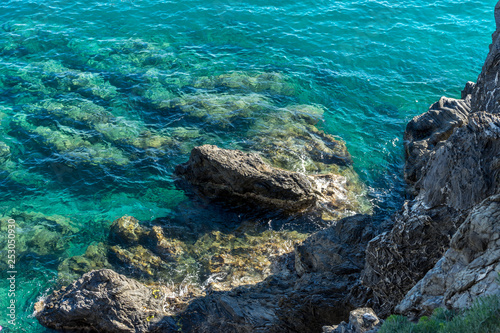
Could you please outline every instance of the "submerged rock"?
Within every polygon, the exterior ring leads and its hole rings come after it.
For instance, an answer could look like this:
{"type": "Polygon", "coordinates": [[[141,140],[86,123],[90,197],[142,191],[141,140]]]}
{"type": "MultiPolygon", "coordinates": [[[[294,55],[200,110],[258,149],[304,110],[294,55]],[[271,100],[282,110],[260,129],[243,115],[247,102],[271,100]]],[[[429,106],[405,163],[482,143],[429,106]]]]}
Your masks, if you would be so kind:
{"type": "MultiPolygon", "coordinates": [[[[31,256],[58,256],[63,255],[70,245],[69,238],[78,231],[72,225],[71,220],[64,216],[58,215],[47,215],[37,212],[13,209],[0,219],[0,230],[7,235],[8,226],[10,221],[14,220],[16,228],[16,255],[22,259],[31,256]]],[[[3,251],[7,252],[7,236],[0,241],[3,251]]],[[[0,262],[0,267],[6,268],[7,260],[0,262]]],[[[8,258],[6,254],[4,258],[8,258]]]]}
{"type": "Polygon", "coordinates": [[[264,162],[259,155],[252,153],[245,153],[240,151],[223,149],[210,145],[205,145],[193,148],[189,161],[176,167],[175,171],[177,175],[181,176],[196,187],[197,192],[210,199],[220,199],[232,201],[244,205],[252,204],[269,209],[279,209],[288,213],[300,212],[323,205],[332,210],[343,212],[347,210],[354,210],[355,203],[349,201],[346,178],[340,175],[333,174],[308,176],[300,173],[275,168],[264,162]]]}

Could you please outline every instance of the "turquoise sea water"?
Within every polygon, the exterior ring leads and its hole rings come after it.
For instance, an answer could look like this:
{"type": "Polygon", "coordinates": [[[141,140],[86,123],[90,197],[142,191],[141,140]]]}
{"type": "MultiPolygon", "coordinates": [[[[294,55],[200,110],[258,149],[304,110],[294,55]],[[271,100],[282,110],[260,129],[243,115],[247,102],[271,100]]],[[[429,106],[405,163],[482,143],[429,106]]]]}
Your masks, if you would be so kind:
{"type": "MultiPolygon", "coordinates": [[[[276,149],[276,141],[295,136],[317,137],[296,115],[304,113],[320,121],[314,126],[345,141],[374,208],[390,215],[404,200],[402,136],[406,123],[443,95],[458,98],[466,81],[476,79],[486,55],[494,27],[493,10],[496,1],[305,1],[297,2],[249,0],[240,2],[187,0],[181,1],[128,0],[98,1],[1,1],[0,12],[0,213],[4,219],[14,218],[18,224],[17,271],[17,326],[7,324],[8,287],[5,220],[1,230],[2,281],[0,285],[0,324],[12,332],[46,332],[31,315],[34,303],[56,286],[58,265],[68,257],[83,254],[89,245],[106,239],[111,221],[127,214],[144,221],[162,218],[181,224],[194,236],[212,230],[231,230],[238,222],[238,214],[220,212],[191,201],[172,181],[173,166],[186,160],[192,147],[205,143],[249,150],[276,149]]],[[[307,157],[301,158],[302,150],[290,150],[295,156],[284,165],[298,171],[307,171],[307,157]]],[[[291,228],[293,221],[274,225],[269,221],[270,229],[291,228]]]]}

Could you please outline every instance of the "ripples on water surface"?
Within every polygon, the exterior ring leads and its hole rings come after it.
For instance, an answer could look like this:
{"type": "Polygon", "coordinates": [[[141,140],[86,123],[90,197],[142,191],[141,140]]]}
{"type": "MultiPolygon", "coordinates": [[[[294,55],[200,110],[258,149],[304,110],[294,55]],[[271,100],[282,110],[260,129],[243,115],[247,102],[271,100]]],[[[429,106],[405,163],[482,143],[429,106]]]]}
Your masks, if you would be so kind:
{"type": "MultiPolygon", "coordinates": [[[[494,28],[493,15],[494,1],[303,1],[299,3],[259,1],[245,1],[234,4],[224,1],[114,1],[3,1],[0,7],[0,109],[1,213],[18,221],[18,253],[21,253],[18,280],[18,332],[43,332],[43,328],[31,316],[34,302],[57,282],[57,267],[68,257],[83,254],[89,245],[106,240],[111,221],[128,213],[141,220],[163,219],[196,237],[212,230],[231,231],[241,223],[241,216],[191,201],[173,183],[171,176],[174,165],[185,161],[192,146],[210,142],[227,148],[258,149],[284,153],[277,164],[300,171],[315,171],[315,166],[302,158],[300,137],[315,137],[303,119],[315,119],[317,128],[344,139],[353,157],[355,169],[366,184],[374,206],[389,213],[397,208],[403,197],[402,167],[403,163],[402,134],[407,121],[427,108],[442,95],[458,97],[466,81],[477,79],[494,28]],[[298,137],[292,159],[272,140],[298,137]]],[[[270,216],[270,222],[260,228],[292,229],[294,221],[276,222],[270,216]]],[[[7,303],[5,279],[2,288],[0,324],[5,324],[7,303]]],[[[3,249],[6,232],[2,226],[3,249]]],[[[191,266],[196,274],[197,262],[191,266]]]]}

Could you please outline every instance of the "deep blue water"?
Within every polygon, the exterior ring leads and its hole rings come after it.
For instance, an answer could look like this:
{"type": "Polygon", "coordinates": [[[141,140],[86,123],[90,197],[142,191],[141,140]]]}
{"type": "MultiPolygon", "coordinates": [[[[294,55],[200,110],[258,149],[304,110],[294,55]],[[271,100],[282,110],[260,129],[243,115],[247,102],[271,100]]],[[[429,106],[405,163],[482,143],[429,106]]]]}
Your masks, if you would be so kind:
{"type": "MultiPolygon", "coordinates": [[[[345,141],[374,209],[389,215],[397,209],[404,197],[402,170],[404,159],[402,136],[406,123],[443,95],[458,98],[467,80],[475,81],[486,56],[494,27],[493,10],[496,1],[303,1],[299,2],[251,0],[237,2],[188,0],[180,1],[129,0],[101,1],[22,1],[2,1],[0,8],[0,154],[1,270],[7,272],[7,218],[14,218],[18,224],[17,324],[14,329],[6,323],[7,285],[4,277],[0,286],[0,324],[14,332],[44,332],[32,315],[34,302],[49,293],[57,281],[58,267],[65,258],[84,253],[89,244],[105,240],[112,221],[127,214],[145,221],[160,218],[192,223],[189,230],[198,235],[213,230],[230,230],[237,223],[218,211],[196,206],[172,180],[173,166],[186,160],[192,147],[209,142],[230,149],[288,151],[280,161],[295,171],[311,171],[308,156],[303,156],[303,142],[287,139],[313,135],[310,128],[294,120],[296,109],[318,120],[315,127],[345,141]],[[280,141],[290,145],[282,150],[275,147],[280,141]]],[[[270,228],[293,228],[293,221],[289,221],[270,228]]]]}

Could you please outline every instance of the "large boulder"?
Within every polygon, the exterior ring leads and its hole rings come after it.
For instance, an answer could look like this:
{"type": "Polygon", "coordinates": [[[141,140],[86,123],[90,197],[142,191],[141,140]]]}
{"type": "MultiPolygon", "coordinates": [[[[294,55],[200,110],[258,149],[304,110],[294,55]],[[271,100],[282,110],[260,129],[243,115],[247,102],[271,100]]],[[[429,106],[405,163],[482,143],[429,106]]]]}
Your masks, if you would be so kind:
{"type": "Polygon", "coordinates": [[[220,199],[243,205],[251,204],[270,209],[277,209],[291,213],[300,212],[324,204],[333,209],[337,209],[341,211],[352,209],[352,205],[347,188],[347,179],[341,175],[331,174],[311,176],[296,172],[275,168],[266,163],[260,156],[254,153],[247,153],[236,150],[222,149],[212,145],[205,145],[193,148],[188,162],[177,166],[174,172],[196,187],[197,192],[208,199],[220,199]]]}
{"type": "Polygon", "coordinates": [[[467,219],[453,236],[450,248],[438,262],[408,293],[397,307],[395,311],[414,317],[429,314],[437,307],[446,307],[457,310],[470,307],[474,299],[480,296],[500,293],[500,286],[497,281],[500,270],[500,194],[488,198],[472,209],[467,219]]]}
{"type": "Polygon", "coordinates": [[[133,333],[161,331],[162,332],[175,331],[174,323],[163,319],[163,300],[159,297],[155,297],[155,291],[136,281],[107,269],[86,273],[79,279],[68,286],[52,293],[48,298],[35,304],[35,316],[41,324],[47,327],[58,330],[112,333],[133,333]]]}

